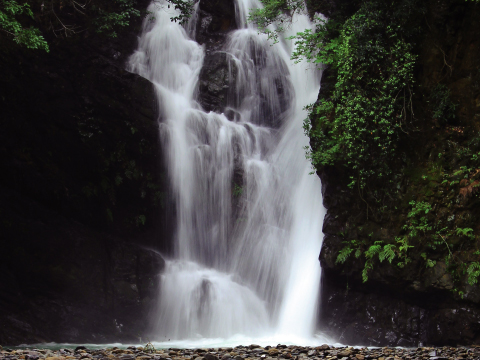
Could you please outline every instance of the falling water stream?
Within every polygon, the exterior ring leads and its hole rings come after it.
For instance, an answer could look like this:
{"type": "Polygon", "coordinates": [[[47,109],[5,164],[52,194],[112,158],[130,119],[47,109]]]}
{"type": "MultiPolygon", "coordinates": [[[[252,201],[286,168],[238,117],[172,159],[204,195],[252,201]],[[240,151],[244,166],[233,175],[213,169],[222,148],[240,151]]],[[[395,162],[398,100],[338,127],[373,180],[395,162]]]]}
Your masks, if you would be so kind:
{"type": "MultiPolygon", "coordinates": [[[[318,260],[322,239],[322,223],[325,211],[322,205],[321,184],[317,176],[310,175],[311,167],[303,149],[309,142],[303,132],[304,106],[316,101],[321,73],[305,64],[294,64],[290,59],[294,44],[286,40],[273,45],[247,21],[249,9],[262,6],[258,0],[236,0],[236,14],[238,30],[231,32],[223,50],[227,56],[230,76],[227,108],[235,114],[233,121],[223,114],[204,111],[196,99],[199,77],[205,54],[204,47],[193,41],[193,32],[169,20],[177,14],[173,7],[151,5],[149,9],[154,15],[154,20],[145,21],[138,50],[130,57],[130,70],[150,80],[155,86],[158,98],[161,140],[166,154],[170,179],[175,198],[177,219],[174,253],[162,275],[155,332],[158,341],[176,340],[192,343],[212,339],[211,344],[230,339],[234,342],[262,341],[308,343],[326,340],[314,338],[321,271],[318,260]]],[[[293,35],[312,26],[307,15],[294,15],[290,31],[293,35]]]]}

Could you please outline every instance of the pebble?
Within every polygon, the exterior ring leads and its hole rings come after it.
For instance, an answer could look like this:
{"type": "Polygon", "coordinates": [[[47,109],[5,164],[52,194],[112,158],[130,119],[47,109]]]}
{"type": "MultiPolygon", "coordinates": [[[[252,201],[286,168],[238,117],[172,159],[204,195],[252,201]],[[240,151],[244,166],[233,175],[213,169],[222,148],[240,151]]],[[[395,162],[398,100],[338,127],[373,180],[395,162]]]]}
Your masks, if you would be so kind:
{"type": "Polygon", "coordinates": [[[93,350],[83,346],[78,346],[74,348],[66,348],[54,351],[49,349],[10,349],[0,346],[0,360],[417,360],[475,360],[480,359],[480,347],[420,347],[415,349],[411,348],[369,348],[337,347],[326,345],[314,347],[303,347],[291,345],[282,345],[262,347],[253,343],[252,345],[211,349],[180,349],[176,348],[164,349],[154,349],[150,347],[138,347],[130,346],[124,350],[117,347],[107,349],[93,350]]]}

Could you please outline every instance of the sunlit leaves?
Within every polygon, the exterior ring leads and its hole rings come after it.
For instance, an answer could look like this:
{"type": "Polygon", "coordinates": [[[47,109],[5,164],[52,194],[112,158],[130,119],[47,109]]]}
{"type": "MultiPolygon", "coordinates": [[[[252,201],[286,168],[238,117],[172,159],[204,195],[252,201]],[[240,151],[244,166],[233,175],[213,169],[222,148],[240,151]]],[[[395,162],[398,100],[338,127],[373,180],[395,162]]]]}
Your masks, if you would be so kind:
{"type": "Polygon", "coordinates": [[[260,0],[264,8],[251,9],[249,16],[249,21],[256,23],[260,31],[261,31],[269,35],[267,36],[277,42],[279,34],[283,32],[285,28],[290,22],[294,14],[305,10],[305,5],[304,0],[260,0]]]}
{"type": "Polygon", "coordinates": [[[33,14],[28,3],[21,4],[14,0],[0,0],[0,30],[12,38],[16,43],[31,49],[42,49],[48,52],[49,50],[47,43],[37,28],[31,27],[25,27],[19,22],[18,17],[24,15],[33,18],[33,14]]]}

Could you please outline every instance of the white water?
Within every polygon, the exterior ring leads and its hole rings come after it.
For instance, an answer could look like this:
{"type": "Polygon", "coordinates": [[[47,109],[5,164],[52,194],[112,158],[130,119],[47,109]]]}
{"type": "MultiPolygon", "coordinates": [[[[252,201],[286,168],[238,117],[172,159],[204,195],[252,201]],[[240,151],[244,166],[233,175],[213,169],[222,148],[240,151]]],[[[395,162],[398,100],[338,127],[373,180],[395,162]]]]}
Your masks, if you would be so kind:
{"type": "MultiPolygon", "coordinates": [[[[319,92],[320,74],[304,64],[294,65],[290,59],[292,44],[286,41],[273,46],[253,26],[245,24],[249,8],[261,6],[258,0],[236,0],[236,17],[242,28],[232,32],[224,50],[228,55],[231,79],[227,106],[237,114],[234,121],[230,121],[222,114],[206,113],[196,101],[196,89],[204,58],[204,48],[191,39],[195,26],[188,25],[189,32],[169,19],[176,14],[174,9],[150,7],[156,20],[145,22],[138,51],[130,58],[130,69],[154,82],[158,96],[161,136],[168,162],[171,184],[175,195],[177,220],[174,255],[162,277],[155,334],[158,341],[176,340],[181,343],[233,344],[243,342],[277,342],[305,344],[332,342],[322,337],[314,337],[321,271],[318,259],[323,235],[321,231],[324,214],[319,178],[309,174],[311,167],[303,151],[308,142],[303,132],[304,106],[315,101],[319,92]]],[[[312,26],[306,15],[295,15],[292,24],[292,35],[312,26]]]]}

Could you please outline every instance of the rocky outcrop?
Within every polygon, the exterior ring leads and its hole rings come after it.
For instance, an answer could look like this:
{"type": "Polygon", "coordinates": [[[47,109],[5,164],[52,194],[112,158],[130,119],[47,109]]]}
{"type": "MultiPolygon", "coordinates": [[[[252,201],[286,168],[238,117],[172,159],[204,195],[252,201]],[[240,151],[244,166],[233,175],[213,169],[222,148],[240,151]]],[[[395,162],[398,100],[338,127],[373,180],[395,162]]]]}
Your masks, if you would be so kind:
{"type": "Polygon", "coordinates": [[[153,249],[169,252],[174,212],[163,211],[169,204],[167,180],[158,141],[158,124],[154,90],[151,82],[125,70],[125,62],[135,48],[142,18],[113,39],[85,34],[76,38],[59,40],[50,37],[50,53],[20,48],[9,39],[0,36],[2,51],[0,55],[0,157],[0,234],[2,247],[0,253],[0,343],[7,344],[42,342],[85,342],[136,341],[148,331],[147,315],[150,310],[164,261],[153,249]]]}
{"type": "Polygon", "coordinates": [[[368,286],[361,286],[356,279],[339,276],[337,272],[326,269],[322,286],[322,309],[320,319],[320,326],[328,334],[342,343],[360,345],[381,346],[385,345],[411,347],[433,344],[441,346],[452,345],[476,344],[480,341],[479,334],[480,328],[479,324],[480,314],[478,307],[473,304],[463,304],[453,300],[449,294],[441,291],[429,291],[422,293],[401,286],[395,287],[392,283],[382,284],[369,280],[368,286]]]}
{"type": "Polygon", "coordinates": [[[240,114],[233,109],[251,109],[251,122],[275,128],[281,127],[283,120],[290,109],[293,97],[293,87],[289,79],[284,76],[287,71],[284,61],[276,53],[266,53],[271,43],[264,43],[253,38],[247,40],[247,46],[245,50],[252,54],[253,60],[242,58],[242,53],[232,54],[227,52],[228,33],[238,28],[235,16],[235,1],[220,2],[212,0],[202,0],[199,4],[199,9],[196,20],[195,37],[197,41],[205,46],[205,55],[204,64],[199,77],[199,88],[198,100],[204,110],[225,114],[229,120],[236,121],[240,120],[240,114]],[[238,83],[236,78],[253,78],[254,72],[258,78],[249,83],[238,83]]]}
{"type": "Polygon", "coordinates": [[[0,290],[0,343],[7,344],[50,342],[90,343],[105,342],[137,342],[148,330],[148,314],[154,309],[160,274],[164,267],[164,260],[158,253],[135,244],[128,243],[107,234],[100,234],[80,224],[61,218],[45,209],[37,209],[42,211],[44,219],[35,223],[26,224],[22,234],[10,234],[9,240],[16,244],[8,244],[3,248],[11,259],[5,259],[2,255],[0,290]]]}
{"type": "Polygon", "coordinates": [[[220,39],[224,38],[224,34],[238,27],[235,16],[235,0],[229,0],[225,1],[219,0],[200,0],[199,6],[200,12],[200,21],[197,22],[197,40],[200,43],[206,43],[209,49],[216,48],[216,45],[220,39]]]}
{"type": "Polygon", "coordinates": [[[229,60],[227,54],[224,52],[214,52],[210,54],[207,54],[200,74],[199,91],[199,101],[206,112],[212,111],[221,113],[224,112],[227,102],[230,80],[230,74],[228,62],[229,60]]]}
{"type": "MultiPolygon", "coordinates": [[[[419,244],[409,254],[411,262],[403,268],[377,260],[366,284],[362,282],[361,273],[365,264],[365,257],[354,258],[353,253],[345,264],[336,263],[337,256],[348,240],[382,240],[392,242],[404,233],[401,228],[406,224],[409,200],[424,201],[432,204],[431,221],[447,223],[451,221],[458,228],[472,228],[478,235],[478,198],[469,197],[453,188],[442,188],[440,184],[443,179],[423,177],[417,174],[431,174],[430,166],[438,159],[440,151],[449,154],[445,144],[465,145],[467,137],[463,131],[478,131],[478,108],[475,100],[479,95],[475,80],[479,70],[478,62],[472,60],[478,53],[478,24],[474,17],[479,8],[461,1],[427,2],[423,26],[425,30],[424,37],[419,40],[419,64],[416,75],[422,93],[416,99],[417,116],[427,123],[418,134],[410,133],[401,146],[408,148],[409,164],[398,187],[398,196],[385,211],[369,214],[364,200],[347,186],[347,179],[343,168],[326,166],[319,173],[322,180],[324,205],[328,209],[323,228],[325,236],[320,258],[323,270],[322,304],[320,326],[345,344],[415,346],[419,344],[450,345],[480,344],[480,299],[478,286],[467,285],[464,274],[455,280],[453,272],[447,266],[444,254],[429,252],[436,264],[428,268],[418,250],[419,244]],[[457,106],[457,114],[449,127],[443,127],[428,118],[428,89],[439,83],[446,83],[457,106]],[[463,281],[462,295],[457,287],[463,281]],[[459,131],[453,131],[453,126],[458,126],[459,131]]],[[[322,94],[329,93],[332,83],[327,70],[322,81],[322,94]]],[[[452,155],[449,166],[454,166],[463,160],[452,155]]],[[[447,240],[454,244],[461,240],[453,236],[447,240]]],[[[471,250],[470,259],[477,259],[471,250]]]]}
{"type": "Polygon", "coordinates": [[[201,0],[199,4],[199,9],[196,20],[195,37],[197,42],[205,46],[205,55],[204,64],[201,71],[199,79],[199,92],[198,101],[206,111],[224,112],[227,102],[227,97],[230,83],[229,76],[229,60],[226,53],[222,52],[224,48],[228,32],[237,28],[235,16],[235,4],[233,0],[224,1],[216,0],[201,0]]]}

